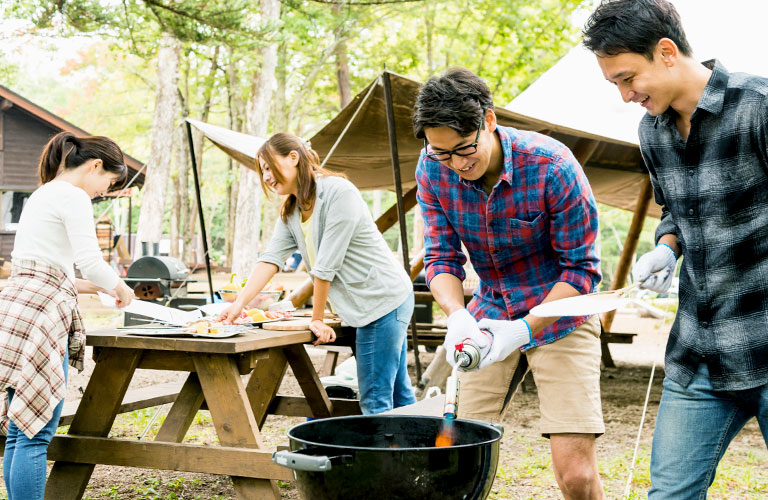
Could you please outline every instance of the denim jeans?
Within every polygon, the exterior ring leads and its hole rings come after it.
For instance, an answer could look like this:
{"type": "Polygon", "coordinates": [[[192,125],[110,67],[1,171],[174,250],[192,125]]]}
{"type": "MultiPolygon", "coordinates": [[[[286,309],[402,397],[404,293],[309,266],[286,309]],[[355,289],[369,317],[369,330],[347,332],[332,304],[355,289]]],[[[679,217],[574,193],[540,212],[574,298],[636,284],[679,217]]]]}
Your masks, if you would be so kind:
{"type": "Polygon", "coordinates": [[[707,365],[702,363],[688,387],[683,387],[666,377],[653,437],[651,464],[652,487],[649,493],[649,500],[702,500],[706,498],[708,489],[714,479],[717,466],[731,441],[752,417],[756,417],[765,440],[768,446],[768,385],[744,391],[716,391],[711,387],[707,365]]]}
{"type": "MultiPolygon", "coordinates": [[[[3,459],[3,474],[7,492],[8,500],[43,500],[45,491],[47,455],[47,449],[50,442],[57,429],[64,403],[64,399],[57,404],[50,421],[33,438],[29,438],[10,420],[3,459]]],[[[68,349],[65,349],[63,366],[66,381],[68,372],[68,349]]],[[[9,387],[8,392],[9,406],[15,391],[9,387]]]]}
{"type": "Polygon", "coordinates": [[[412,293],[398,308],[365,326],[357,328],[356,347],[356,359],[361,411],[364,415],[376,414],[416,402],[412,386],[407,371],[407,331],[414,308],[414,297],[412,293]]]}

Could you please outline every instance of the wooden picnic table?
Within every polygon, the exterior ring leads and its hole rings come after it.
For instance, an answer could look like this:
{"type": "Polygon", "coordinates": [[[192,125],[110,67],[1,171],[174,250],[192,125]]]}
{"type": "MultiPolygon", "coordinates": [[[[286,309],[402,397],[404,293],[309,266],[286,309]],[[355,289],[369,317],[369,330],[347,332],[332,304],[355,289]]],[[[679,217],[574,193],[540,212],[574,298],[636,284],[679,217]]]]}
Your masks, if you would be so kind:
{"type": "MultiPolygon", "coordinates": [[[[48,480],[45,499],[55,500],[81,499],[96,464],[149,468],[231,475],[237,499],[280,499],[276,479],[293,480],[292,470],[274,464],[271,459],[272,449],[265,446],[259,431],[268,414],[322,418],[360,413],[358,401],[328,398],[303,344],[313,340],[315,336],[309,331],[255,331],[224,339],[136,336],[112,329],[88,332],[87,344],[93,346],[96,365],[70,426],[68,434],[55,436],[49,448],[48,458],[55,461],[48,480]],[[136,368],[185,371],[189,374],[154,441],[107,438],[136,368]],[[201,446],[182,443],[197,411],[208,407],[221,446],[201,446]],[[303,392],[303,397],[278,396],[277,391],[289,365],[303,392]],[[245,385],[240,376],[249,373],[250,377],[245,385]]],[[[339,330],[339,343],[354,341],[354,333],[343,328],[339,330]]]]}

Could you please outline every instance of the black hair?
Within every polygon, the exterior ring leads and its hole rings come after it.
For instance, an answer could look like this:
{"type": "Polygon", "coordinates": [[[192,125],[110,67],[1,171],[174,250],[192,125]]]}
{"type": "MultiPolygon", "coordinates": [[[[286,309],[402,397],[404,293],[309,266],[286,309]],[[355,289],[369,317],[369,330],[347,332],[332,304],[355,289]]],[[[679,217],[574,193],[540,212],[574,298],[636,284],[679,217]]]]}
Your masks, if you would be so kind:
{"type": "Polygon", "coordinates": [[[675,43],[682,54],[690,57],[693,53],[683,29],[680,16],[674,6],[668,0],[603,0],[588,19],[583,30],[584,46],[598,56],[612,56],[624,53],[634,53],[641,54],[649,60],[653,60],[654,50],[659,40],[667,37],[675,43]]]}
{"type": "Polygon", "coordinates": [[[420,139],[425,138],[424,128],[449,127],[463,137],[468,136],[482,127],[485,119],[485,110],[493,108],[493,102],[489,88],[483,80],[466,68],[453,68],[446,71],[442,76],[430,78],[420,89],[414,106],[412,119],[415,136],[420,139]]]}
{"type": "Polygon", "coordinates": [[[69,132],[60,132],[52,138],[45,146],[40,159],[38,170],[42,184],[52,181],[62,169],[76,168],[93,159],[102,159],[102,167],[107,172],[119,174],[117,179],[112,183],[113,187],[121,187],[127,178],[128,170],[124,162],[124,156],[118,145],[108,137],[94,136],[77,137],[69,132]]]}

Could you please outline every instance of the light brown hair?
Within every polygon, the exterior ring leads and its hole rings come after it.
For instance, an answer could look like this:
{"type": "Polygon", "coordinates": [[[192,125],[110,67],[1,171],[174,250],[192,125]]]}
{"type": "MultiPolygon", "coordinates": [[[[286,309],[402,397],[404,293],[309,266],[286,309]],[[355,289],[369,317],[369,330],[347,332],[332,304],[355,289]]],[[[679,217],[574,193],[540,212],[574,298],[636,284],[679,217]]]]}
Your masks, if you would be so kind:
{"type": "Polygon", "coordinates": [[[300,210],[307,211],[313,208],[316,194],[316,175],[344,177],[344,175],[320,167],[320,159],[316,152],[306,145],[303,140],[293,134],[285,133],[277,133],[272,136],[262,145],[257,154],[256,166],[264,193],[269,196],[271,188],[264,183],[262,168],[259,158],[267,164],[278,183],[286,182],[275,160],[275,156],[287,157],[291,151],[296,151],[299,157],[297,165],[297,178],[298,190],[297,195],[288,195],[281,208],[280,216],[283,222],[287,223],[288,217],[297,206],[300,210]]]}

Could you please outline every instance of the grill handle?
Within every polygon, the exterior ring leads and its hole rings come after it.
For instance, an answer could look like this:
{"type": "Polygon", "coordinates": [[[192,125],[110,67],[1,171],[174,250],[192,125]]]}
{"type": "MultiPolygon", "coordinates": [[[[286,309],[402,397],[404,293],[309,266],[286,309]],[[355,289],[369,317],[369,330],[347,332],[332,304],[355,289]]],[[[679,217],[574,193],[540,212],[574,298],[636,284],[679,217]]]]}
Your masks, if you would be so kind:
{"type": "Polygon", "coordinates": [[[313,456],[304,454],[300,452],[292,452],[283,450],[274,452],[272,456],[273,463],[296,470],[315,472],[326,472],[332,470],[332,462],[337,462],[337,464],[342,464],[351,463],[353,457],[349,455],[344,455],[331,457],[325,456],[313,456]]]}

